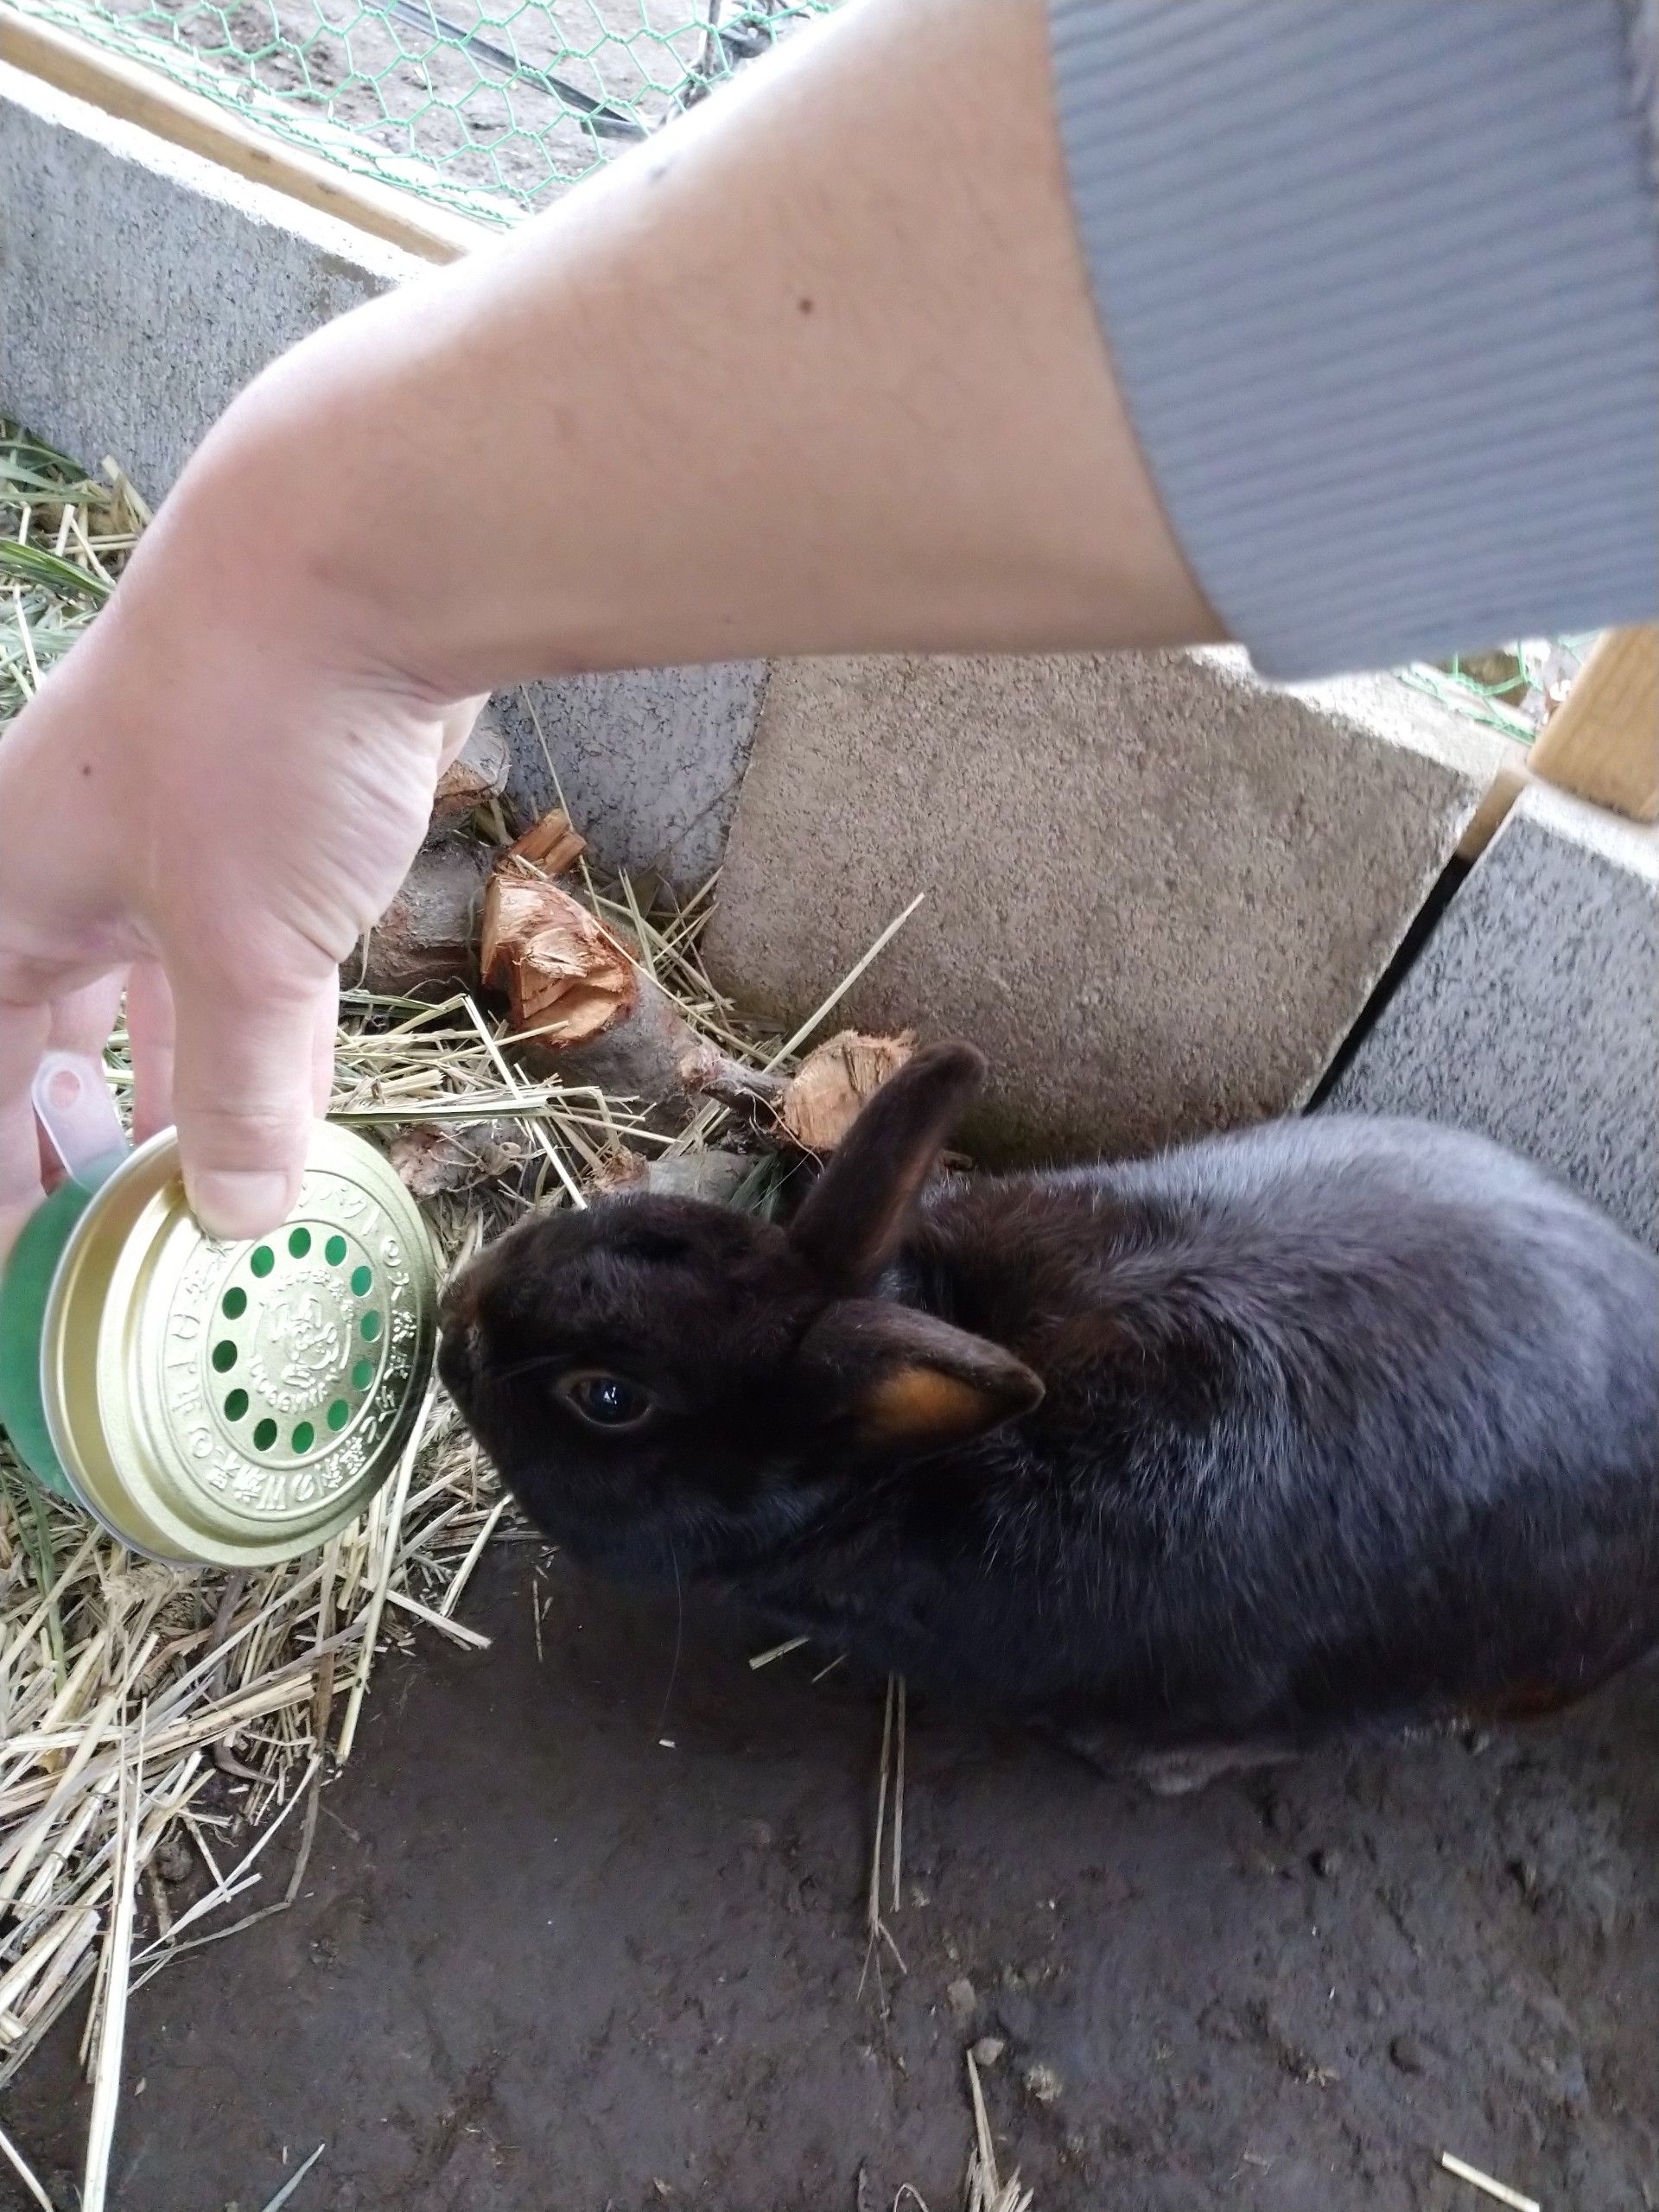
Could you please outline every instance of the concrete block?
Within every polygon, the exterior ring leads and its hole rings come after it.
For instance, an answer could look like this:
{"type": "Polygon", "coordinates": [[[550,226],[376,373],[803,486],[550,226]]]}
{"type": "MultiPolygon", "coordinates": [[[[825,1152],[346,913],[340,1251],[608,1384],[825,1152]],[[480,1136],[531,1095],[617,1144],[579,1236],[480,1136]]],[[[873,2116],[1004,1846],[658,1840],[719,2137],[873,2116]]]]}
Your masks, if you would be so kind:
{"type": "MultiPolygon", "coordinates": [[[[89,467],[112,455],[152,503],[169,491],[191,450],[240,388],[271,359],[327,321],[426,268],[416,258],[0,65],[0,407],[89,467]]],[[[688,890],[718,866],[753,735],[763,669],[752,665],[575,678],[532,686],[534,715],[516,692],[497,701],[515,748],[512,796],[530,808],[553,804],[550,753],[568,799],[604,866],[658,868],[688,890]]]]}
{"type": "Polygon", "coordinates": [[[112,454],[149,500],[164,496],[200,437],[243,385],[270,359],[331,318],[384,290],[423,266],[410,256],[63,94],[12,68],[0,67],[0,404],[35,432],[91,467],[112,454]]]}
{"type": "Polygon", "coordinates": [[[842,1009],[863,1025],[911,1023],[971,1036],[992,1054],[995,1084],[978,1141],[1008,1155],[1133,1150],[1296,1107],[1309,1096],[1451,854],[1487,782],[1496,747],[1486,734],[1387,677],[1280,690],[1260,682],[1237,652],[1179,655],[817,662],[774,668],[725,867],[710,950],[718,978],[753,1010],[791,1021],[807,1014],[918,891],[927,901],[842,1009]]]}
{"type": "Polygon", "coordinates": [[[536,814],[556,804],[561,786],[591,848],[606,866],[658,871],[684,892],[696,888],[721,864],[753,741],[766,672],[764,663],[738,663],[703,669],[674,669],[567,678],[499,696],[495,703],[513,747],[509,795],[526,813],[536,814]]]}
{"type": "Polygon", "coordinates": [[[1526,792],[1440,917],[1427,943],[1331,1091],[1331,1107],[1414,1115],[1481,1129],[1555,1170],[1649,1243],[1659,1248],[1659,827],[1641,827],[1541,785],[1526,792]]]}

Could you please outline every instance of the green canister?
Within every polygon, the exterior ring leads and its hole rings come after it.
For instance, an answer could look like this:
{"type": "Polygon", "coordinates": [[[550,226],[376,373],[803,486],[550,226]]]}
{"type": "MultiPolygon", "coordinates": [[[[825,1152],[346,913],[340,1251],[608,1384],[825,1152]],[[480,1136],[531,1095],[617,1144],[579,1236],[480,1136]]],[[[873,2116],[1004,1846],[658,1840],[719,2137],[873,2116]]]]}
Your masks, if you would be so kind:
{"type": "Polygon", "coordinates": [[[355,1516],[393,1470],[418,1415],[435,1357],[437,1269],[424,1222],[395,1173],[377,1150],[340,1127],[317,1125],[296,1208],[280,1232],[254,1243],[222,1243],[203,1234],[186,1203],[175,1138],[170,1130],[130,1152],[99,1068],[58,1053],[45,1061],[35,1085],[35,1110],[69,1177],[26,1224],[0,1281],[0,1421],[25,1468],[45,1487],[83,1507],[132,1549],[173,1562],[240,1567],[268,1564],[311,1549],[355,1516]]]}

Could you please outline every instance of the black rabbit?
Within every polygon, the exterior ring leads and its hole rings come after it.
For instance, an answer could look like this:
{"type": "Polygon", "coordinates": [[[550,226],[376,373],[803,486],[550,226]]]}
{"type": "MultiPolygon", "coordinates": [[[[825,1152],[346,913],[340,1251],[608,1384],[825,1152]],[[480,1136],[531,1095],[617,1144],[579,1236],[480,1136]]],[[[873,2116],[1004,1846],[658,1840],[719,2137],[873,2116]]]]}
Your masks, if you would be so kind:
{"type": "Polygon", "coordinates": [[[1065,1172],[931,1181],[944,1142],[983,1073],[976,1052],[948,1045],[921,1052],[870,1101],[787,1229],[691,1201],[632,1198],[526,1220],[461,1273],[445,1302],[442,1372],[467,1418],[535,1521],[579,1559],[616,1574],[721,1583],[779,1624],[922,1684],[1025,1713],[1078,1741],[1127,1742],[1161,1755],[1166,1785],[1358,1726],[1519,1715],[1572,1702],[1659,1642],[1659,1261],[1567,1191],[1483,1138],[1427,1125],[1333,1116],[1280,1122],[1137,1162],[1065,1172]]]}

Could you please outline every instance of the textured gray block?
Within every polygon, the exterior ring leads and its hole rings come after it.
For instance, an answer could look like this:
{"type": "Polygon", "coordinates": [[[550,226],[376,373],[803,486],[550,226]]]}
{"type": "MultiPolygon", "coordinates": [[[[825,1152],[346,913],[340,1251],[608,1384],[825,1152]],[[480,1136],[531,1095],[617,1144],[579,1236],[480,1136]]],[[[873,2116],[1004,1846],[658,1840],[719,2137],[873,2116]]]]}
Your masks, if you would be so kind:
{"type": "Polygon", "coordinates": [[[1277,690],[1257,680],[1236,652],[1186,655],[820,662],[774,668],[725,868],[710,949],[719,979],[755,1010],[791,1020],[809,1012],[918,891],[927,901],[846,1004],[859,1020],[965,1033],[991,1052],[995,1087],[979,1138],[1007,1152],[1133,1150],[1303,1103],[1384,969],[1483,792],[1496,748],[1484,734],[1387,677],[1277,690]]]}
{"type": "Polygon", "coordinates": [[[1441,918],[1425,947],[1332,1091],[1331,1107],[1414,1115],[1479,1128],[1554,1169],[1649,1243],[1659,1247],[1659,828],[1641,828],[1540,785],[1527,791],[1441,918]]]}
{"type": "Polygon", "coordinates": [[[423,265],[406,254],[71,99],[13,69],[0,67],[0,404],[39,435],[90,467],[113,454],[148,499],[162,498],[203,433],[238,390],[271,359],[332,317],[382,291],[423,265]]]}
{"type": "MultiPolygon", "coordinates": [[[[0,66],[0,408],[92,468],[111,454],[152,502],[166,494],[194,446],[236,393],[271,359],[325,322],[425,267],[412,257],[67,97],[16,70],[0,66]]],[[[718,865],[753,735],[763,670],[748,665],[577,678],[534,686],[535,708],[567,798],[603,864],[658,869],[688,889],[718,865]]],[[[527,806],[551,804],[553,778],[529,713],[515,693],[497,701],[514,746],[513,796],[527,806]]]]}
{"type": "Polygon", "coordinates": [[[739,663],[703,669],[673,669],[563,679],[499,696],[495,702],[512,742],[514,765],[508,793],[527,813],[557,803],[556,787],[561,785],[595,853],[610,867],[658,870],[685,892],[702,883],[721,861],[753,742],[766,676],[765,664],[739,663]]]}

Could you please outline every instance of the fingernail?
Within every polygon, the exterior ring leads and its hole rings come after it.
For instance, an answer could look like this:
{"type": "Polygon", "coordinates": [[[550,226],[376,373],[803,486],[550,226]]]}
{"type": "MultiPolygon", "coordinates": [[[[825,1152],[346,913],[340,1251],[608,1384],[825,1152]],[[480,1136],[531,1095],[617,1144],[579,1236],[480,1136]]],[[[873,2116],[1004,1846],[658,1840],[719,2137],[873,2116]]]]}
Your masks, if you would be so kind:
{"type": "Polygon", "coordinates": [[[191,1205],[205,1231],[219,1239],[246,1239],[269,1233],[282,1224],[290,1207],[290,1185],[285,1175],[267,1172],[214,1170],[202,1172],[187,1179],[191,1205]]]}

